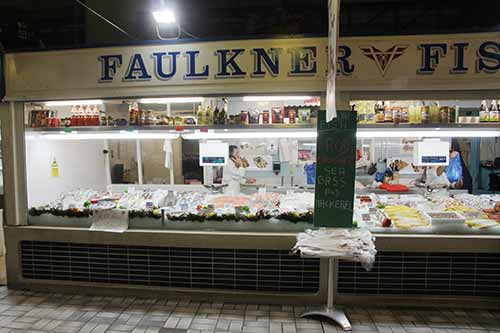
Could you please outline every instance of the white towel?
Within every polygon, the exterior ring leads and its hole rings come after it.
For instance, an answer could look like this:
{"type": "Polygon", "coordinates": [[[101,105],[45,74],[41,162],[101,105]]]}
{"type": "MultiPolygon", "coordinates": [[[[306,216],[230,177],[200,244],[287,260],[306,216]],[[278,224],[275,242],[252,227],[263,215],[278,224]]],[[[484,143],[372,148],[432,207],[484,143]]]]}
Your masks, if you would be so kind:
{"type": "Polygon", "coordinates": [[[165,153],[165,164],[164,162],[165,167],[169,169],[172,167],[173,161],[173,154],[172,141],[169,139],[165,139],[164,141],[163,150],[165,153]]]}
{"type": "Polygon", "coordinates": [[[279,144],[279,154],[280,162],[288,162],[291,164],[297,164],[298,162],[298,141],[294,139],[280,139],[279,144]]]}

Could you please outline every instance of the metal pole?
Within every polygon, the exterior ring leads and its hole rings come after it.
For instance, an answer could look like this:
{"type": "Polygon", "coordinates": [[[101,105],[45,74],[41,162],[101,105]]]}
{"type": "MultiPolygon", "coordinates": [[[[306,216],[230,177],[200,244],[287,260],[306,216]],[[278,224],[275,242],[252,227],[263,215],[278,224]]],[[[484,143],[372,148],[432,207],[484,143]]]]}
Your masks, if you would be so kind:
{"type": "Polygon", "coordinates": [[[334,266],[335,266],[333,258],[329,258],[328,261],[328,286],[327,290],[328,294],[327,299],[327,309],[332,309],[334,304],[334,266]]]}
{"type": "Polygon", "coordinates": [[[143,184],[143,178],[142,159],[141,144],[140,139],[136,139],[136,156],[138,172],[138,184],[141,185],[143,184]]]}

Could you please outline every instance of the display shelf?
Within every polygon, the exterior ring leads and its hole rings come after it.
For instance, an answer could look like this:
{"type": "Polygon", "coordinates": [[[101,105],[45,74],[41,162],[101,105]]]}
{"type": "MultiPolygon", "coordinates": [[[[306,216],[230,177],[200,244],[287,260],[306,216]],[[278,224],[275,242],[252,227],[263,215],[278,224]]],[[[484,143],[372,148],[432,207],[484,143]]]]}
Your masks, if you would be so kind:
{"type": "Polygon", "coordinates": [[[264,125],[252,124],[250,125],[169,125],[137,126],[93,126],[71,127],[43,128],[37,127],[39,128],[26,127],[26,132],[61,132],[61,131],[70,133],[73,132],[98,132],[121,131],[174,131],[181,132],[185,131],[206,130],[253,130],[251,131],[260,130],[308,129],[314,130],[317,125],[309,124],[274,124],[264,125]]]}
{"type": "MultiPolygon", "coordinates": [[[[289,129],[291,130],[302,129],[316,130],[316,124],[274,124],[264,125],[252,124],[250,125],[176,125],[130,126],[93,126],[71,127],[43,128],[39,127],[35,128],[29,127],[24,128],[29,132],[86,132],[109,131],[177,131],[181,132],[185,130],[202,130],[206,129],[211,130],[279,130],[289,129]]],[[[418,130],[453,129],[500,129],[500,123],[465,123],[443,124],[438,123],[432,124],[394,124],[389,123],[385,124],[357,124],[358,131],[363,132],[373,130],[389,130],[412,129],[418,130]]]]}
{"type": "Polygon", "coordinates": [[[402,123],[398,124],[390,123],[363,124],[357,124],[358,129],[366,130],[373,129],[385,129],[383,130],[392,129],[434,129],[438,128],[445,129],[496,129],[500,128],[500,122],[492,122],[490,123],[440,123],[418,124],[412,124],[402,123]]]}

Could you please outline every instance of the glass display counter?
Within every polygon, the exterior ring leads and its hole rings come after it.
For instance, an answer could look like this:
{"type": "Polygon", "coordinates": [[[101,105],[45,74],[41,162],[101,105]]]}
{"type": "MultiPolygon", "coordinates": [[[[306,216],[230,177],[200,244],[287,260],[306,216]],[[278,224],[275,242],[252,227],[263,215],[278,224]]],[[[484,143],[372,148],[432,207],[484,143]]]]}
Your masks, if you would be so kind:
{"type": "MultiPolygon", "coordinates": [[[[316,115],[319,109],[319,98],[305,96],[267,97],[188,98],[30,103],[25,105],[29,224],[90,228],[95,210],[119,209],[128,211],[128,228],[133,229],[200,230],[278,232],[296,232],[313,227],[316,144],[316,115]]],[[[354,221],[360,227],[366,227],[376,233],[405,234],[500,234],[500,196],[493,180],[490,185],[480,181],[479,170],[487,164],[494,169],[500,146],[498,121],[481,122],[478,116],[486,103],[476,101],[413,101],[384,102],[353,101],[353,109],[360,108],[357,138],[356,187],[354,221]],[[436,109],[442,113],[437,118],[436,109]]]]}

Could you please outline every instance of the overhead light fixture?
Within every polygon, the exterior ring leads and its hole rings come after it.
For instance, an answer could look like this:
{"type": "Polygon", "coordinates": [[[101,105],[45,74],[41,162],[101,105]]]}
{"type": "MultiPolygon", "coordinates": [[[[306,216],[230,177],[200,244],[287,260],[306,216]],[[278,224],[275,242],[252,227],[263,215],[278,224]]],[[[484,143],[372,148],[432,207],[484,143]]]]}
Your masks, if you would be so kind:
{"type": "Polygon", "coordinates": [[[106,132],[88,133],[79,133],[75,131],[71,132],[64,132],[62,131],[58,133],[45,133],[41,136],[49,140],[93,140],[116,139],[175,139],[179,137],[178,133],[145,132],[133,131],[106,132]]]}
{"type": "Polygon", "coordinates": [[[104,101],[100,100],[72,100],[70,101],[50,101],[43,103],[47,106],[64,106],[83,105],[102,105],[104,101]]]}
{"type": "Polygon", "coordinates": [[[197,131],[193,133],[186,133],[182,134],[182,138],[189,140],[219,139],[260,139],[277,138],[275,139],[284,138],[290,138],[313,139],[317,137],[316,131],[259,131],[251,132],[253,131],[229,132],[212,132],[214,131],[204,132],[197,131]]]}
{"type": "Polygon", "coordinates": [[[274,101],[278,101],[297,100],[301,100],[303,101],[308,100],[312,98],[311,96],[244,96],[242,101],[249,102],[253,102],[274,101]]]}
{"type": "Polygon", "coordinates": [[[187,103],[202,103],[203,101],[203,97],[176,97],[172,98],[148,98],[139,100],[140,103],[147,104],[160,104],[187,103]]]}
{"type": "Polygon", "coordinates": [[[480,137],[500,137],[500,131],[488,130],[468,129],[446,130],[441,130],[439,127],[434,130],[396,130],[392,129],[388,130],[381,130],[359,129],[355,135],[359,138],[396,138],[413,137],[411,138],[428,137],[432,138],[435,137],[465,137],[469,138],[480,137]]]}
{"type": "Polygon", "coordinates": [[[170,9],[166,8],[158,11],[154,11],[152,14],[157,23],[166,24],[171,24],[176,22],[174,12],[170,9]]]}

